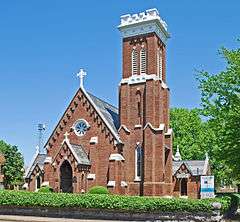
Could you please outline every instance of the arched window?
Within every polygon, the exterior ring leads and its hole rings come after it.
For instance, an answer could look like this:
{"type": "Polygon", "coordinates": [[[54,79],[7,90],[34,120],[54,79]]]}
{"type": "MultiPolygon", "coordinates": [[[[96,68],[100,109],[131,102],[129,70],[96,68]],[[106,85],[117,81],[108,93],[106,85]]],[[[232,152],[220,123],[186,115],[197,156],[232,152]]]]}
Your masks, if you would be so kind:
{"type": "Polygon", "coordinates": [[[41,178],[42,177],[38,176],[36,178],[36,190],[40,189],[41,185],[41,178]]]}
{"type": "Polygon", "coordinates": [[[158,74],[160,79],[162,80],[162,76],[163,78],[162,73],[162,67],[163,69],[162,64],[163,57],[162,54],[162,49],[158,49],[157,58],[158,67],[157,65],[158,69],[158,74]]]}
{"type": "Polygon", "coordinates": [[[137,109],[137,115],[138,123],[136,124],[141,124],[142,109],[141,102],[141,95],[140,91],[137,91],[136,95],[137,109]]]}
{"type": "Polygon", "coordinates": [[[146,51],[143,47],[140,52],[140,72],[141,74],[145,74],[146,72],[146,51]]]}
{"type": "Polygon", "coordinates": [[[140,145],[138,145],[135,150],[135,179],[136,181],[140,181],[141,180],[142,172],[142,162],[143,158],[142,153],[143,155],[142,148],[140,145]]]}
{"type": "Polygon", "coordinates": [[[135,48],[134,50],[133,48],[132,53],[132,75],[137,75],[138,70],[137,63],[138,54],[135,48]]]}

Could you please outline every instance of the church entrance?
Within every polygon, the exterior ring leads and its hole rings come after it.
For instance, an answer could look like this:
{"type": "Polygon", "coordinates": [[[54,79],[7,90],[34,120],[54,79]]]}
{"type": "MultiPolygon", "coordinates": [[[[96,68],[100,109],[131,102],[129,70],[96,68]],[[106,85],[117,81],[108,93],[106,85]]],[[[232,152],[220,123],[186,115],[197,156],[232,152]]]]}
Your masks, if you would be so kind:
{"type": "Polygon", "coordinates": [[[187,196],[187,179],[186,178],[182,178],[180,182],[181,196],[187,196]]]}
{"type": "Polygon", "coordinates": [[[72,172],[72,168],[70,164],[66,159],[62,164],[60,168],[60,188],[62,192],[72,193],[73,191],[73,183],[72,179],[73,177],[72,172]]]}

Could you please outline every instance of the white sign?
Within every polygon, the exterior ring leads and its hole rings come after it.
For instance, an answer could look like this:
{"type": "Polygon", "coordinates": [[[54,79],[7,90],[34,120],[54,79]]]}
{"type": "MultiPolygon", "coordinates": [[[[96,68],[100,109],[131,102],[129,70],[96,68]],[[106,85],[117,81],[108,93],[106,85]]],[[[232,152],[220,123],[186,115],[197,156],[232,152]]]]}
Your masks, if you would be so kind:
{"type": "Polygon", "coordinates": [[[215,197],[214,190],[214,176],[201,176],[201,190],[200,188],[201,199],[206,198],[213,198],[215,197]]]}

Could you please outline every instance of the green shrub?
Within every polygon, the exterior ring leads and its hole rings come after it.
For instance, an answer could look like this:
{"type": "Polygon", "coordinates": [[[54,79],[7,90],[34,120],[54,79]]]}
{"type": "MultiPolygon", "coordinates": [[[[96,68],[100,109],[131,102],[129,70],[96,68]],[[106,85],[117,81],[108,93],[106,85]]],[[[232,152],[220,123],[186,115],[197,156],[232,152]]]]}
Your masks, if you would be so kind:
{"type": "Polygon", "coordinates": [[[52,193],[53,191],[53,189],[49,186],[42,186],[38,191],[38,192],[47,193],[52,193]]]}
{"type": "Polygon", "coordinates": [[[91,188],[90,189],[88,192],[90,194],[109,194],[109,192],[107,188],[102,186],[95,186],[91,188]]]}
{"type": "Polygon", "coordinates": [[[59,193],[50,193],[18,191],[10,191],[4,190],[0,192],[0,205],[15,206],[27,206],[60,207],[74,207],[83,208],[106,209],[111,209],[123,211],[133,212],[152,212],[156,211],[171,212],[187,212],[191,213],[198,212],[210,212],[213,210],[212,205],[213,202],[220,202],[222,205],[222,211],[225,212],[229,207],[231,203],[230,198],[228,197],[201,200],[173,198],[171,199],[166,198],[146,197],[131,196],[109,195],[84,194],[82,195],[77,194],[59,193]]]}

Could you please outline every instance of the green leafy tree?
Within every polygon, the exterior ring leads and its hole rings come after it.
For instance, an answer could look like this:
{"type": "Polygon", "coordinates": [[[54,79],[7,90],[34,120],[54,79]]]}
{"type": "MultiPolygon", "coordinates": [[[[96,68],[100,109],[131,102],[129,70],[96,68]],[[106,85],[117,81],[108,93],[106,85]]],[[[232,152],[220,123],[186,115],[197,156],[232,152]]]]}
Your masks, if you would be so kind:
{"type": "Polygon", "coordinates": [[[219,147],[217,143],[217,138],[214,129],[214,127],[210,121],[203,120],[200,114],[200,110],[196,109],[191,110],[183,108],[172,108],[170,111],[170,124],[173,129],[174,133],[173,143],[174,151],[176,153],[176,147],[179,146],[182,159],[187,160],[200,160],[205,158],[206,151],[209,154],[212,173],[214,174],[217,185],[220,185],[221,181],[224,180],[229,183],[229,174],[232,170],[226,166],[222,160],[218,158],[219,154],[219,147]]]}
{"type": "Polygon", "coordinates": [[[198,77],[199,83],[199,87],[201,91],[202,107],[202,114],[206,116],[211,127],[215,134],[218,148],[218,152],[215,153],[218,160],[218,167],[223,173],[230,183],[232,180],[239,181],[240,177],[240,49],[230,50],[225,48],[221,48],[220,53],[226,61],[226,69],[217,74],[211,74],[204,71],[200,72],[198,77]]]}
{"type": "Polygon", "coordinates": [[[208,124],[202,120],[197,109],[193,109],[191,110],[183,108],[172,108],[170,112],[170,124],[174,132],[174,136],[173,145],[175,152],[178,145],[183,159],[193,160],[202,159],[204,158],[206,152],[212,153],[209,148],[212,143],[213,132],[208,129],[208,124]]]}
{"type": "Polygon", "coordinates": [[[4,157],[5,157],[6,161],[3,167],[4,178],[5,186],[11,188],[16,185],[18,185],[22,183],[23,181],[23,171],[24,163],[22,154],[19,152],[17,146],[12,146],[8,144],[3,141],[0,141],[0,152],[3,153],[4,157]]]}

